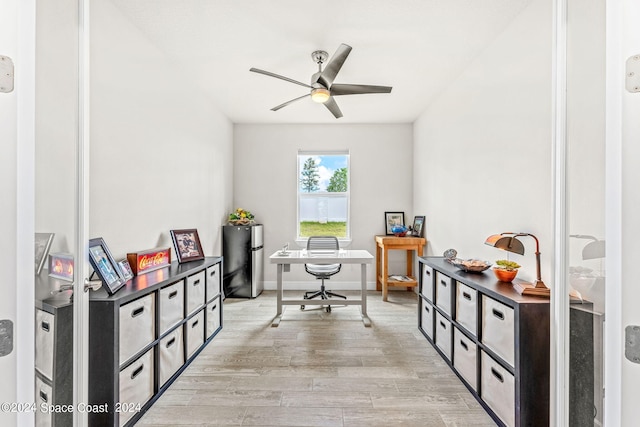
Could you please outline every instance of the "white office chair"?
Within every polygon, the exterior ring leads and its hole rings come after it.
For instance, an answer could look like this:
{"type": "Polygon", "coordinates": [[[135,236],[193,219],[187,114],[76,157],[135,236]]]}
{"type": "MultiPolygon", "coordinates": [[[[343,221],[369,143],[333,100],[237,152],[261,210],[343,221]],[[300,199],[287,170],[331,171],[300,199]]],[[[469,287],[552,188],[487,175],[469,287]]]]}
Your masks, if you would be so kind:
{"type": "MultiPolygon", "coordinates": [[[[339,272],[341,268],[341,264],[305,264],[305,270],[309,273],[322,281],[320,290],[305,292],[304,299],[312,299],[318,297],[325,299],[332,297],[337,297],[346,299],[346,296],[340,295],[325,289],[324,280],[339,272]]],[[[334,236],[311,236],[307,242],[307,252],[311,257],[315,251],[317,253],[328,252],[335,252],[339,251],[339,244],[338,239],[334,236]]],[[[331,312],[331,306],[326,306],[326,312],[331,312]]],[[[301,305],[301,310],[305,309],[305,305],[301,305]]]]}

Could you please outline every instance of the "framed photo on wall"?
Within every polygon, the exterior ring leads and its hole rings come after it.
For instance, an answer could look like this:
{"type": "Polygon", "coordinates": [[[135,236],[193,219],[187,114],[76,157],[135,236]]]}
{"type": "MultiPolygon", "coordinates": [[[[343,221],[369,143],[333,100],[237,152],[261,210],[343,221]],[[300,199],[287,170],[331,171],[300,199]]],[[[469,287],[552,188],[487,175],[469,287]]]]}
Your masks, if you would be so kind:
{"type": "Polygon", "coordinates": [[[110,295],[112,295],[124,285],[126,281],[121,276],[120,270],[109,250],[105,242],[102,238],[95,238],[90,240],[89,245],[89,257],[90,263],[97,275],[102,281],[105,288],[110,295]]]}
{"type": "Polygon", "coordinates": [[[35,258],[34,256],[35,264],[35,274],[38,275],[40,274],[46,261],[47,257],[49,251],[54,237],[54,233],[35,233],[35,258]]]}
{"type": "Polygon", "coordinates": [[[173,242],[178,261],[180,263],[204,259],[204,254],[197,231],[196,229],[182,229],[178,230],[170,230],[171,237],[173,242]]]}
{"type": "Polygon", "coordinates": [[[423,237],[424,235],[424,228],[425,216],[415,216],[414,219],[412,228],[413,230],[412,236],[423,237]]]}
{"type": "Polygon", "coordinates": [[[400,225],[405,225],[404,218],[404,212],[385,212],[385,223],[386,235],[392,235],[394,234],[391,230],[393,226],[400,225]]]}

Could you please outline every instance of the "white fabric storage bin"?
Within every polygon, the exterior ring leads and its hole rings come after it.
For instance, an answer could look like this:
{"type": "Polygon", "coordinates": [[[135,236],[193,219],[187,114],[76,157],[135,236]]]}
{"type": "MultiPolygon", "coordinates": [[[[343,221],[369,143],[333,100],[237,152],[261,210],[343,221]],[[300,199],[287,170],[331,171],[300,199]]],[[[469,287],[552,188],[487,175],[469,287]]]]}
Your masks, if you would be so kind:
{"type": "Polygon", "coordinates": [[[477,337],[477,291],[459,282],[456,282],[456,321],[468,331],[477,337]]]}
{"type": "Polygon", "coordinates": [[[184,363],[183,327],[177,327],[161,340],[159,344],[159,387],[162,387],[171,377],[184,363]]]}
{"type": "Polygon", "coordinates": [[[427,301],[423,297],[422,302],[422,313],[421,326],[423,330],[429,338],[433,339],[434,310],[433,306],[427,301]]]}
{"type": "Polygon", "coordinates": [[[187,316],[193,313],[205,303],[205,270],[191,276],[187,277],[185,285],[187,316]]]}
{"type": "Polygon", "coordinates": [[[422,278],[422,284],[421,293],[425,298],[431,302],[435,301],[434,300],[433,292],[434,274],[433,268],[425,264],[421,264],[423,265],[422,278]]]}
{"type": "Polygon", "coordinates": [[[162,335],[172,327],[181,322],[184,318],[184,280],[182,280],[159,290],[159,335],[162,335]]]}
{"type": "Polygon", "coordinates": [[[119,312],[119,362],[120,366],[150,343],[155,339],[155,308],[154,300],[155,294],[148,295],[121,306],[119,312]]]}
{"type": "Polygon", "coordinates": [[[141,407],[154,395],[154,382],[153,349],[150,349],[134,362],[119,373],[119,394],[118,401],[121,405],[119,416],[119,425],[123,426],[130,418],[136,414],[135,407],[138,403],[141,407]]]}
{"type": "Polygon", "coordinates": [[[481,350],[481,386],[480,395],[482,399],[498,416],[507,426],[515,426],[515,381],[513,376],[488,354],[481,350]]]}
{"type": "Polygon", "coordinates": [[[453,346],[454,350],[453,355],[453,366],[458,372],[474,390],[477,390],[477,348],[475,343],[454,326],[454,342],[453,346]]]}
{"type": "Polygon", "coordinates": [[[514,366],[514,310],[511,308],[487,296],[482,296],[482,342],[488,347],[512,366],[514,366]]]}
{"type": "Polygon", "coordinates": [[[446,314],[451,315],[451,297],[452,291],[451,289],[453,281],[450,277],[436,271],[435,277],[436,283],[435,282],[436,298],[436,305],[442,309],[446,314]]]}
{"type": "Polygon", "coordinates": [[[211,301],[215,297],[220,294],[221,286],[220,265],[219,263],[206,268],[206,301],[211,301]]]}
{"type": "Polygon", "coordinates": [[[53,425],[53,412],[50,412],[41,410],[41,405],[52,405],[52,387],[47,384],[40,378],[36,375],[35,382],[35,401],[36,405],[35,418],[35,427],[49,427],[53,425]]]}
{"type": "Polygon", "coordinates": [[[216,332],[220,326],[221,322],[221,296],[219,296],[207,305],[206,314],[206,337],[208,338],[216,332]]]}
{"type": "Polygon", "coordinates": [[[55,334],[55,316],[40,309],[36,309],[36,315],[35,324],[36,328],[35,335],[35,366],[38,371],[50,380],[54,379],[53,378],[54,338],[55,334]]]}
{"type": "Polygon", "coordinates": [[[451,342],[452,338],[451,329],[451,324],[446,318],[436,311],[435,316],[436,325],[435,326],[435,342],[437,346],[446,356],[449,361],[451,360],[451,342]]]}
{"type": "Polygon", "coordinates": [[[187,359],[191,357],[202,345],[204,342],[204,310],[202,310],[196,315],[187,321],[184,326],[185,330],[186,344],[187,359]]]}

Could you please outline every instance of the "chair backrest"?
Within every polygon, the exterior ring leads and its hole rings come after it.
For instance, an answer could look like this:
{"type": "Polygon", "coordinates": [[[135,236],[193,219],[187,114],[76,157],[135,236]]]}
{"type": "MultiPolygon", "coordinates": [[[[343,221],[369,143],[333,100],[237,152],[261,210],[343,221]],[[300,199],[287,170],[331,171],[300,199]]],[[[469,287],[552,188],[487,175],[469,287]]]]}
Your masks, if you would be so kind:
{"type": "Polygon", "coordinates": [[[337,237],[333,236],[310,236],[307,241],[307,251],[335,251],[339,250],[339,243],[337,237]]]}
{"type": "MultiPolygon", "coordinates": [[[[308,238],[307,245],[307,250],[309,253],[316,252],[337,252],[339,249],[339,243],[337,237],[333,236],[312,236],[308,238]]],[[[305,269],[308,273],[320,278],[321,277],[327,278],[328,277],[339,272],[341,268],[341,264],[305,264],[305,269]]]]}

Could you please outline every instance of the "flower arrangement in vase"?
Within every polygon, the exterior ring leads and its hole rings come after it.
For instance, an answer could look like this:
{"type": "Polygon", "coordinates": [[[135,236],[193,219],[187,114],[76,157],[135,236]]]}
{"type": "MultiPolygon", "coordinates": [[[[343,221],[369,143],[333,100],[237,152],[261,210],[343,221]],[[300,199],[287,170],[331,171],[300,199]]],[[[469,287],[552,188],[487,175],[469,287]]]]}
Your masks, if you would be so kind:
{"type": "Polygon", "coordinates": [[[228,218],[228,222],[233,225],[248,225],[254,222],[254,215],[249,211],[245,210],[241,208],[237,208],[234,212],[230,213],[228,218]]]}
{"type": "Polygon", "coordinates": [[[510,282],[517,276],[518,270],[521,266],[517,263],[513,261],[505,260],[496,260],[496,266],[493,267],[494,274],[499,281],[506,282],[510,282]]]}

